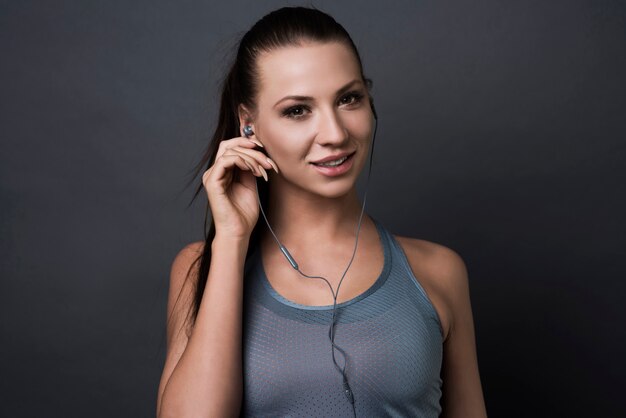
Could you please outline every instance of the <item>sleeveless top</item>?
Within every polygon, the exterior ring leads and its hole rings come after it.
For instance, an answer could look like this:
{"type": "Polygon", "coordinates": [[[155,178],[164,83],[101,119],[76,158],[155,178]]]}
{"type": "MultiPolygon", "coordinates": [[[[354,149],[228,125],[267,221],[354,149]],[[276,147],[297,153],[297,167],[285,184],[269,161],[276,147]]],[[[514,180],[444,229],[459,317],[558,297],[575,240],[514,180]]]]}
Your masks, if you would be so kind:
{"type": "MultiPolygon", "coordinates": [[[[353,393],[356,417],[438,417],[441,411],[441,369],[443,346],[443,334],[438,315],[424,290],[413,274],[402,248],[388,230],[374,219],[384,252],[384,264],[382,272],[373,285],[363,293],[350,300],[337,304],[335,332],[335,343],[347,354],[346,374],[353,393]]],[[[329,334],[332,306],[310,306],[298,304],[284,298],[273,289],[265,274],[258,247],[246,261],[244,278],[243,357],[243,390],[242,417],[353,417],[352,406],[344,393],[342,376],[333,363],[329,334]]],[[[343,357],[335,351],[338,365],[343,365],[343,357]]]]}

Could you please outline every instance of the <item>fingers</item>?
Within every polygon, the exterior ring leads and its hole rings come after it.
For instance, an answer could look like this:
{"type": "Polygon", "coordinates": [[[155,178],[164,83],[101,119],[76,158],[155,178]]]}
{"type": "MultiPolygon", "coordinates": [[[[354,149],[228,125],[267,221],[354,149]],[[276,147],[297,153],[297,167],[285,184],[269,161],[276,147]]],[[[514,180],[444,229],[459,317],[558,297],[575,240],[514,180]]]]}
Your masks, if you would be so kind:
{"type": "Polygon", "coordinates": [[[248,174],[243,173],[247,171],[251,172],[254,176],[259,176],[263,174],[257,172],[239,155],[223,155],[214,165],[203,174],[202,178],[202,182],[211,200],[211,196],[224,195],[232,186],[233,182],[247,184],[249,188],[250,182],[254,177],[247,179],[248,174]],[[236,171],[234,167],[239,168],[241,176],[236,176],[236,171]],[[244,176],[247,178],[240,178],[244,176]]]}
{"type": "MultiPolygon", "coordinates": [[[[233,168],[236,167],[243,171],[249,171],[255,176],[262,177],[267,181],[269,180],[268,175],[265,169],[255,158],[265,158],[265,162],[266,166],[272,167],[263,154],[256,151],[260,155],[250,156],[246,152],[254,151],[241,147],[234,147],[225,149],[220,157],[216,159],[211,168],[207,171],[203,177],[203,183],[209,180],[209,176],[219,183],[224,180],[230,182],[231,177],[233,168]]],[[[224,183],[222,187],[226,185],[224,183]]]]}
{"type": "Polygon", "coordinates": [[[217,154],[216,155],[216,159],[222,155],[226,149],[231,148],[234,146],[240,146],[252,149],[257,146],[264,148],[260,141],[254,138],[238,137],[230,139],[221,141],[219,145],[217,154]]]}
{"type": "Polygon", "coordinates": [[[264,148],[264,147],[257,139],[251,138],[246,138],[250,141],[254,143],[259,146],[259,147],[264,148]]]}
{"type": "Polygon", "coordinates": [[[271,158],[267,157],[267,162],[271,164],[273,169],[278,173],[279,172],[278,169],[277,165],[275,163],[271,158]]]}
{"type": "Polygon", "coordinates": [[[264,148],[264,147],[257,138],[236,137],[231,139],[225,140],[220,142],[213,166],[206,171],[207,179],[210,172],[213,171],[215,179],[226,179],[226,176],[231,177],[229,172],[235,166],[244,171],[249,171],[256,177],[262,176],[267,181],[269,180],[267,170],[274,169],[275,173],[279,173],[276,163],[265,154],[255,148],[258,146],[264,148]]]}
{"type": "Polygon", "coordinates": [[[278,169],[274,162],[263,153],[259,151],[238,146],[233,147],[229,148],[225,151],[225,155],[230,153],[235,152],[242,155],[247,161],[253,165],[253,167],[259,166],[263,168],[268,170],[273,169],[278,173],[278,169]]]}
{"type": "Polygon", "coordinates": [[[226,154],[222,156],[223,160],[231,162],[239,168],[245,171],[251,171],[255,175],[262,175],[267,182],[267,173],[259,170],[255,170],[252,164],[245,159],[242,155],[232,154],[226,154]]]}
{"type": "Polygon", "coordinates": [[[228,140],[224,140],[220,142],[216,155],[215,160],[219,159],[224,153],[227,149],[236,146],[240,146],[252,149],[253,148],[258,145],[258,140],[252,141],[250,139],[243,137],[233,138],[228,140]]]}
{"type": "Polygon", "coordinates": [[[244,153],[255,160],[255,162],[249,159],[245,159],[254,166],[260,165],[266,169],[274,169],[278,173],[279,171],[277,165],[264,153],[253,149],[257,146],[264,147],[257,139],[240,137],[224,141],[220,143],[216,156],[216,160],[227,152],[227,150],[235,150],[239,152],[244,153]]]}

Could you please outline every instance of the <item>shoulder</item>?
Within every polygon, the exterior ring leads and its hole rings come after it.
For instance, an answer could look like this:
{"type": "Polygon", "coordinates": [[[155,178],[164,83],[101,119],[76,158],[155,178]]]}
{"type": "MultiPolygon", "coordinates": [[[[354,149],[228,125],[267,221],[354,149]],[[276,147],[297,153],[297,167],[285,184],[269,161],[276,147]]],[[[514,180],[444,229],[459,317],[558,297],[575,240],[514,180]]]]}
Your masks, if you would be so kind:
{"type": "Polygon", "coordinates": [[[201,255],[204,249],[204,245],[205,245],[204,241],[195,241],[197,242],[192,242],[185,245],[177,254],[175,260],[184,259],[189,257],[193,257],[199,255],[201,255]]]}
{"type": "Polygon", "coordinates": [[[199,262],[204,250],[204,241],[199,241],[187,244],[176,254],[171,265],[168,298],[168,316],[173,321],[168,325],[174,325],[174,328],[180,329],[180,327],[184,322],[185,315],[193,298],[193,294],[197,277],[196,273],[199,266],[199,262]]]}
{"type": "Polygon", "coordinates": [[[185,275],[190,268],[198,261],[204,250],[205,243],[202,241],[196,241],[198,242],[193,242],[186,245],[176,254],[172,263],[172,271],[171,278],[174,279],[179,277],[181,272],[184,271],[185,275]]]}
{"type": "Polygon", "coordinates": [[[468,293],[468,280],[467,269],[464,261],[460,255],[452,249],[437,243],[419,239],[394,235],[404,252],[415,277],[425,290],[439,315],[445,338],[453,326],[458,306],[466,297],[468,293]]]}
{"type": "Polygon", "coordinates": [[[396,240],[400,243],[414,272],[419,271],[420,275],[433,281],[433,284],[451,292],[467,284],[467,271],[465,263],[461,256],[457,252],[452,249],[437,243],[419,239],[399,236],[395,236],[396,240]]]}

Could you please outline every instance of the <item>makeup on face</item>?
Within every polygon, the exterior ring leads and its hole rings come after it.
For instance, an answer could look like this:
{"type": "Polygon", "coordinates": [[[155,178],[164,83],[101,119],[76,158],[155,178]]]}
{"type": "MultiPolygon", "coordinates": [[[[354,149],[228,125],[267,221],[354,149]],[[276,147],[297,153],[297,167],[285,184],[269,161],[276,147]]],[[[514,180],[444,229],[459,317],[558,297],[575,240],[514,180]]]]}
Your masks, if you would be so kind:
{"type": "Polygon", "coordinates": [[[280,168],[285,179],[307,189],[316,188],[319,193],[326,183],[343,180],[332,188],[346,192],[352,187],[366,159],[373,130],[373,117],[368,99],[368,92],[361,75],[357,60],[350,49],[339,43],[313,43],[293,47],[281,48],[261,55],[257,63],[259,74],[258,110],[255,123],[255,132],[262,141],[268,153],[280,168]]]}

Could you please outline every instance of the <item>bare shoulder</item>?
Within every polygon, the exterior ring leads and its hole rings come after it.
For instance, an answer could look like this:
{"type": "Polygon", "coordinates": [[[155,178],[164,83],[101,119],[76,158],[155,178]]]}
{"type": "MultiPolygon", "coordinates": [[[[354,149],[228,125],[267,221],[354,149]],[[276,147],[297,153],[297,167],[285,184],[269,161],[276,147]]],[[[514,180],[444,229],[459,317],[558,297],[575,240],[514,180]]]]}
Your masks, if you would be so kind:
{"type": "Polygon", "coordinates": [[[193,298],[193,292],[197,278],[197,270],[199,266],[199,261],[204,249],[204,241],[197,241],[185,245],[175,256],[171,266],[168,299],[168,340],[173,339],[175,335],[175,330],[179,330],[184,322],[185,315],[193,298]]]}
{"type": "Polygon", "coordinates": [[[184,246],[177,254],[173,262],[178,264],[187,262],[198,257],[203,252],[205,243],[202,241],[195,241],[197,242],[192,242],[184,246]]]}
{"type": "Polygon", "coordinates": [[[459,301],[464,299],[468,291],[468,279],[466,266],[461,256],[452,249],[437,243],[421,239],[398,236],[394,236],[403,249],[414,275],[425,290],[439,315],[445,337],[447,336],[454,319],[454,313],[459,301]]]}
{"type": "Polygon", "coordinates": [[[205,243],[202,241],[196,241],[198,242],[193,242],[186,245],[177,253],[172,264],[171,276],[171,284],[179,284],[173,282],[177,282],[186,276],[190,268],[193,267],[203,252],[205,243]]]}
{"type": "Polygon", "coordinates": [[[452,290],[460,286],[464,286],[467,281],[466,265],[462,258],[457,252],[450,248],[434,242],[414,238],[395,236],[395,237],[402,247],[412,268],[426,274],[426,276],[432,279],[437,279],[435,284],[452,290]]]}

